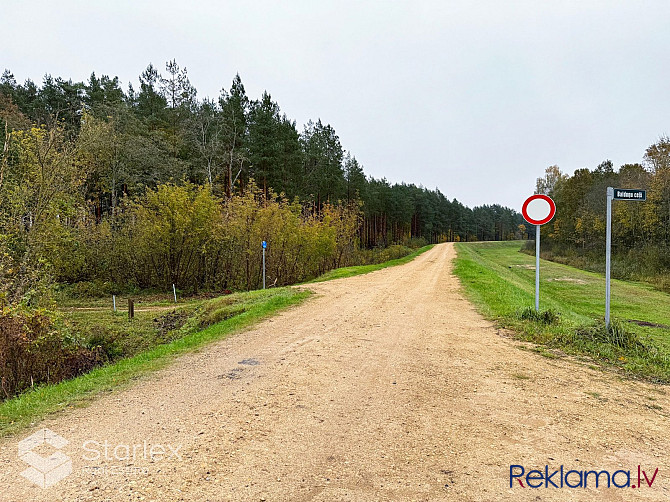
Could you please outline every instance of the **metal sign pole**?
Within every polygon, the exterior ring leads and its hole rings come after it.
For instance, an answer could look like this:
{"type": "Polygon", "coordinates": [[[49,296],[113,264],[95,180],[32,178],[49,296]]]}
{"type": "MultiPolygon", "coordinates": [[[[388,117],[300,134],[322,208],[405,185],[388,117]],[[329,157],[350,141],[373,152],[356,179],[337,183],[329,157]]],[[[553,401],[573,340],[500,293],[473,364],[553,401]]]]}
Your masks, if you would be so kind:
{"type": "Polygon", "coordinates": [[[263,275],[262,279],[263,283],[263,289],[266,289],[266,273],[265,266],[266,268],[265,261],[266,263],[265,256],[265,247],[263,247],[262,254],[263,254],[262,258],[263,264],[263,275]]]}
{"type": "Polygon", "coordinates": [[[549,196],[542,194],[536,194],[526,199],[522,207],[522,215],[527,222],[536,226],[536,261],[535,308],[539,313],[540,265],[540,241],[541,225],[548,223],[554,216],[556,212],[556,207],[554,202],[549,196]]]}
{"type": "Polygon", "coordinates": [[[540,225],[535,225],[535,291],[535,309],[538,313],[540,309],[540,225]]]}
{"type": "Polygon", "coordinates": [[[606,229],[606,269],[605,273],[606,287],[605,316],[606,329],[609,327],[610,319],[610,284],[611,254],[611,228],[612,206],[612,202],[614,195],[614,191],[613,187],[607,187],[607,206],[606,229]]]}

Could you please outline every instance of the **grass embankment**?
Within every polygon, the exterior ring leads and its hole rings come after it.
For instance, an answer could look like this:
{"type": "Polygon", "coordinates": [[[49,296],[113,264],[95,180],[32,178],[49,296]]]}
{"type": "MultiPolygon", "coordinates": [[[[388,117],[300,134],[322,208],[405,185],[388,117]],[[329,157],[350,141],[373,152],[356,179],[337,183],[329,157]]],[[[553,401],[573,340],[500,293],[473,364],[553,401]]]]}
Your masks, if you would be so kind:
{"type": "MultiPolygon", "coordinates": [[[[197,330],[132,356],[98,368],[79,377],[53,385],[42,386],[0,403],[0,435],[7,435],[15,432],[53,412],[84,405],[98,394],[121,387],[147,373],[162,368],[177,356],[195,350],[251,325],[283,308],[296,304],[308,297],[310,293],[289,288],[277,288],[230,295],[203,302],[182,328],[182,333],[197,330]],[[209,325],[206,329],[199,330],[198,326],[209,325]]],[[[119,314],[113,314],[115,321],[133,323],[119,314]]]]}
{"type": "MultiPolygon", "coordinates": [[[[181,300],[176,304],[157,296],[133,296],[136,300],[135,317],[131,322],[126,314],[127,298],[117,297],[118,312],[112,312],[111,299],[62,299],[59,307],[67,316],[74,331],[90,346],[99,345],[110,358],[121,358],[77,378],[52,385],[44,385],[0,403],[0,435],[5,436],[16,432],[52,413],[71,408],[84,406],[100,394],[120,388],[148,373],[164,367],[177,356],[195,350],[247,327],[289,306],[298,304],[312,293],[286,287],[232,294],[208,300],[200,299],[181,300]]],[[[429,244],[404,257],[373,265],[349,267],[333,270],[313,281],[317,282],[362,274],[406,263],[433,246],[429,244]]]]}
{"type": "Polygon", "coordinates": [[[317,278],[307,282],[307,284],[317,282],[349,277],[368,273],[383,269],[388,267],[400,265],[407,263],[434,246],[431,244],[419,248],[407,255],[399,258],[376,264],[364,265],[338,268],[330,271],[317,278]]]}
{"type": "Polygon", "coordinates": [[[612,328],[609,332],[603,327],[605,292],[604,276],[544,260],[541,261],[540,307],[545,319],[528,319],[533,313],[535,286],[535,257],[520,253],[521,242],[497,242],[493,243],[457,243],[458,256],[455,263],[455,271],[470,298],[487,317],[498,321],[500,325],[513,330],[523,339],[542,345],[536,350],[549,357],[556,354],[546,348],[559,348],[568,353],[587,355],[608,365],[615,366],[628,374],[662,382],[670,382],[670,295],[658,291],[646,284],[613,280],[611,300],[612,328]],[[552,313],[558,313],[558,319],[552,319],[552,313]]]}
{"type": "MultiPolygon", "coordinates": [[[[670,293],[670,275],[667,262],[667,245],[664,249],[651,244],[647,244],[624,251],[613,249],[611,265],[611,276],[626,281],[637,281],[647,283],[657,289],[666,293],[670,293]]],[[[550,261],[574,267],[583,270],[604,274],[605,266],[605,260],[604,251],[590,250],[585,252],[577,249],[561,247],[542,250],[542,257],[550,261]]],[[[534,256],[534,241],[527,241],[521,252],[534,256]]]]}
{"type": "MultiPolygon", "coordinates": [[[[127,298],[117,297],[117,311],[113,312],[111,299],[77,299],[58,302],[58,310],[66,320],[68,328],[87,347],[101,349],[106,362],[112,362],[119,359],[132,356],[190,333],[198,325],[203,328],[209,325],[201,314],[211,302],[201,298],[181,300],[177,303],[159,299],[154,296],[137,295],[133,297],[135,303],[133,320],[129,319],[127,298]]],[[[231,304],[241,301],[241,297],[230,295],[231,304]]]]}
{"type": "MultiPolygon", "coordinates": [[[[112,298],[69,298],[65,296],[58,301],[59,309],[67,319],[70,330],[88,347],[101,349],[106,363],[133,356],[154,347],[174,340],[246,310],[246,306],[241,304],[248,293],[242,293],[219,298],[215,300],[206,300],[202,298],[187,298],[175,303],[167,295],[149,294],[131,296],[135,301],[135,316],[133,320],[128,320],[127,309],[128,297],[117,296],[117,312],[112,311],[112,298]]],[[[380,263],[340,268],[332,270],[308,283],[354,276],[409,262],[433,246],[427,245],[400,257],[380,263]]],[[[407,248],[396,246],[382,251],[387,254],[407,253],[407,248]]]]}

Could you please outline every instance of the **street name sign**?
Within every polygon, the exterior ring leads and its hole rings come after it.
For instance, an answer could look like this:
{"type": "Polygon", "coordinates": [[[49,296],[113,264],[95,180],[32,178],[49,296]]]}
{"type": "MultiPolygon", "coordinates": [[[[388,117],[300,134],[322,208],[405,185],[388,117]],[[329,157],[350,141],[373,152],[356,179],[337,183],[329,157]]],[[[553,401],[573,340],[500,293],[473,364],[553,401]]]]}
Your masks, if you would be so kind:
{"type": "Polygon", "coordinates": [[[625,200],[642,201],[646,201],[646,190],[636,189],[627,189],[613,188],[613,200],[625,200]]]}
{"type": "Polygon", "coordinates": [[[605,322],[606,328],[609,328],[610,320],[610,302],[611,280],[611,250],[612,232],[611,228],[612,224],[612,200],[646,201],[646,190],[638,189],[626,189],[607,187],[606,192],[606,260],[605,283],[606,294],[605,305],[605,322]]]}

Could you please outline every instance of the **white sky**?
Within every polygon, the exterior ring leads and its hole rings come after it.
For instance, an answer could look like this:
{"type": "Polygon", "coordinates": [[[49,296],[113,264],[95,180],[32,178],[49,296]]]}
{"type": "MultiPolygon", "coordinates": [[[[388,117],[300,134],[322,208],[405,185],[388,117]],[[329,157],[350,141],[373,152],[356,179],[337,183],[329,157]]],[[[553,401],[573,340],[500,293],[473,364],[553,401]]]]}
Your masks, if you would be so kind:
{"type": "Polygon", "coordinates": [[[29,77],[39,83],[45,73],[85,81],[92,72],[120,77],[125,91],[151,61],[162,70],[166,60],[176,58],[198,90],[198,97],[217,97],[222,86],[228,89],[238,71],[250,97],[257,99],[266,88],[287,115],[296,120],[300,129],[307,120],[320,118],[334,127],[343,145],[361,161],[368,175],[428,186],[470,205],[500,203],[519,210],[546,166],[558,164],[565,173],[583,167],[593,168],[608,157],[617,166],[641,160],[645,149],[670,130],[670,2],[664,1],[339,1],[248,1],[36,0],[5,2],[0,11],[0,69],[9,68],[20,83],[29,77]]]}

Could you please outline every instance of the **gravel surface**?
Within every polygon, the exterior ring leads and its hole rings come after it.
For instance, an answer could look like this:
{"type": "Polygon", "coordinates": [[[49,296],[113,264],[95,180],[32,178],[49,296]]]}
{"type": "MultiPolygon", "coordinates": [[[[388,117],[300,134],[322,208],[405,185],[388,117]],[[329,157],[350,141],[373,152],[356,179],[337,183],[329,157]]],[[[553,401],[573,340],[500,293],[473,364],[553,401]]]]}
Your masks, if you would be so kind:
{"type": "MultiPolygon", "coordinates": [[[[168,368],[141,380],[130,388],[100,397],[91,406],[62,413],[35,425],[32,430],[0,442],[0,500],[312,501],[667,500],[669,483],[668,388],[627,380],[567,357],[549,359],[529,350],[482,318],[462,296],[458,281],[452,274],[453,245],[443,243],[408,264],[365,275],[308,286],[318,294],[305,303],[194,354],[183,356],[168,368]],[[658,466],[659,470],[652,487],[632,488],[522,488],[516,480],[510,489],[509,465],[539,468],[634,470],[632,484],[637,484],[637,465],[651,477],[658,466]],[[19,475],[28,465],[18,457],[18,441],[45,427],[70,441],[59,450],[71,458],[73,472],[50,488],[42,489],[19,475]]],[[[32,451],[48,457],[56,449],[44,444],[32,451]]]]}

